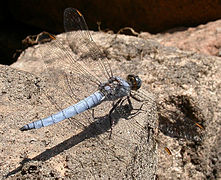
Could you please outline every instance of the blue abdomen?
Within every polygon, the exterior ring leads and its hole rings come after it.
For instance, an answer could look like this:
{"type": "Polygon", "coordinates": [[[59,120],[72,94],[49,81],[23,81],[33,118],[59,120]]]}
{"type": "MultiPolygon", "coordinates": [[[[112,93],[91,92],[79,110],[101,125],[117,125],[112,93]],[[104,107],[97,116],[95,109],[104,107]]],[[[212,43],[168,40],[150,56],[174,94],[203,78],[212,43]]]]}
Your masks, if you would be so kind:
{"type": "Polygon", "coordinates": [[[21,128],[19,129],[22,131],[33,129],[35,129],[51,125],[61,121],[68,118],[72,117],[89,109],[96,106],[101,103],[104,99],[104,95],[100,92],[99,91],[94,93],[88,97],[80,101],[76,104],[65,109],[61,111],[46,118],[32,122],[32,123],[27,124],[21,128]]]}

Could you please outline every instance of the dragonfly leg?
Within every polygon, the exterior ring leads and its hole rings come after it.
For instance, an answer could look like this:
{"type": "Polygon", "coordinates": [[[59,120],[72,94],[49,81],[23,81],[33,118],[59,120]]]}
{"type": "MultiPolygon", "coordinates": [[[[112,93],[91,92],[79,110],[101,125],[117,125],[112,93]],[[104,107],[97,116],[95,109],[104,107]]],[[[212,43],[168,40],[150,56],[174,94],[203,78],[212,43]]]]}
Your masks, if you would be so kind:
{"type": "Polygon", "coordinates": [[[114,121],[112,117],[112,114],[113,112],[120,103],[121,103],[122,99],[120,99],[114,104],[113,105],[113,106],[109,112],[108,117],[110,124],[110,131],[109,140],[111,138],[112,132],[113,127],[115,122],[114,121]]]}
{"type": "Polygon", "coordinates": [[[92,117],[94,121],[96,118],[94,114],[94,109],[92,107],[91,112],[92,110],[92,117]]]}
{"type": "Polygon", "coordinates": [[[143,101],[134,96],[135,95],[130,94],[130,97],[139,102],[143,102],[143,101]]]}
{"type": "Polygon", "coordinates": [[[143,111],[142,108],[144,104],[143,104],[137,109],[133,108],[132,101],[131,103],[130,97],[131,97],[136,100],[140,102],[143,102],[139,100],[131,95],[132,96],[127,96],[127,100],[130,107],[130,109],[135,110],[135,112],[131,113],[130,114],[130,118],[127,119],[129,119],[133,118],[135,116],[142,111],[143,111]]]}
{"type": "MultiPolygon", "coordinates": [[[[123,104],[125,101],[126,100],[130,97],[126,96],[128,97],[123,99],[122,100],[120,104],[120,106],[123,106],[123,104]]],[[[130,107],[132,107],[132,103],[131,102],[129,103],[130,107]]],[[[129,99],[129,101],[130,101],[130,100],[129,99]]]]}

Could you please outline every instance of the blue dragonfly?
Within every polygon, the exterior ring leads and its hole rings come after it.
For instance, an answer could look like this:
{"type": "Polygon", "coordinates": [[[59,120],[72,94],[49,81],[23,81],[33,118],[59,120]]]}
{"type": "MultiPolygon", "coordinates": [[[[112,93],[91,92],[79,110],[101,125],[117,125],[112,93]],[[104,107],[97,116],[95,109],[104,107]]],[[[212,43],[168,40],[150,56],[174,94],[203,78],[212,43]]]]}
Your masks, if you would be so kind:
{"type": "MultiPolygon", "coordinates": [[[[97,106],[105,101],[109,101],[113,102],[113,106],[108,115],[110,121],[111,127],[114,125],[114,121],[111,115],[118,105],[120,105],[126,98],[131,106],[130,96],[136,100],[139,100],[134,96],[132,94],[133,92],[137,92],[141,86],[142,82],[140,78],[136,75],[131,74],[127,76],[126,80],[125,80],[118,76],[114,76],[107,58],[103,57],[101,51],[95,43],[92,38],[89,31],[86,23],[82,14],[77,10],[73,8],[67,8],[64,12],[64,28],[67,33],[71,33],[77,38],[83,39],[82,47],[79,42],[78,48],[80,48],[84,51],[86,48],[89,49],[90,55],[94,61],[93,61],[95,69],[90,72],[86,67],[86,63],[82,65],[82,57],[78,59],[74,58],[71,54],[56,37],[48,33],[48,37],[50,38],[52,42],[48,51],[50,53],[55,54],[59,52],[58,56],[65,55],[65,63],[70,66],[74,69],[75,73],[87,83],[96,85],[97,91],[93,93],[87,97],[81,100],[79,98],[79,102],[45,118],[27,124],[20,128],[21,131],[23,131],[40,128],[54,124],[66,119],[77,115],[97,106]],[[59,50],[58,52],[55,50],[59,50]]],[[[40,42],[44,40],[44,37],[40,37],[38,41],[40,42]]]]}

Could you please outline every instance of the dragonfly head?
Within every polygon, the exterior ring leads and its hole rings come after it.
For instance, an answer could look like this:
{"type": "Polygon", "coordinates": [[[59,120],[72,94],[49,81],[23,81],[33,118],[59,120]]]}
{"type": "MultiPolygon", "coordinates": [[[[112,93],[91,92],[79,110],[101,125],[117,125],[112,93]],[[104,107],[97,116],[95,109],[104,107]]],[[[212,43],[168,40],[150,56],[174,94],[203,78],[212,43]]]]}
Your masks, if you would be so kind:
{"type": "Polygon", "coordinates": [[[138,76],[134,75],[128,75],[127,78],[127,82],[131,85],[131,89],[134,90],[138,90],[141,86],[142,82],[140,78],[138,76]]]}

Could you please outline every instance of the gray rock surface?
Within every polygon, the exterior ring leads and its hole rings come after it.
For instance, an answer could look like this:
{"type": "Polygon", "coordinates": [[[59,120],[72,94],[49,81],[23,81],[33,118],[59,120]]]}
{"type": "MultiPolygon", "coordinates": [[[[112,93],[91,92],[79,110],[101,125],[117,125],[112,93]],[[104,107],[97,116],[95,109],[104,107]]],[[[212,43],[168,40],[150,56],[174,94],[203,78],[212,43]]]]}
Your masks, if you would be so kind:
{"type": "MultiPolygon", "coordinates": [[[[60,177],[72,178],[117,179],[152,179],[155,173],[156,155],[158,156],[158,167],[156,173],[159,179],[217,179],[221,177],[220,164],[221,143],[220,136],[220,128],[221,106],[220,102],[221,66],[220,58],[201,55],[194,52],[180,50],[175,48],[163,47],[154,41],[120,35],[116,36],[102,33],[93,33],[94,40],[105,52],[116,74],[123,77],[130,73],[138,74],[143,80],[143,88],[147,93],[147,102],[143,108],[144,112],[129,120],[125,120],[126,105],[118,112],[116,112],[116,117],[121,117],[114,128],[113,138],[107,140],[108,132],[97,133],[97,137],[93,137],[91,133],[95,128],[91,128],[98,124],[104,129],[106,125],[102,123],[110,108],[110,104],[101,105],[95,112],[95,117],[99,117],[97,123],[87,122],[84,115],[79,115],[76,119],[68,120],[52,126],[34,131],[20,132],[18,128],[27,123],[49,114],[54,111],[53,107],[47,99],[48,92],[54,96],[56,100],[60,100],[59,106],[67,106],[67,101],[62,100],[65,95],[65,91],[57,91],[64,86],[60,84],[60,88],[56,88],[51,80],[63,78],[60,74],[59,68],[62,61],[53,57],[56,53],[48,51],[49,55],[47,63],[55,68],[54,75],[47,77],[40,56],[45,49],[45,45],[39,45],[24,51],[17,62],[10,67],[3,66],[0,71],[1,92],[1,139],[1,174],[13,173],[9,178],[18,177],[29,177],[51,178],[60,177]],[[154,136],[150,135],[150,143],[146,143],[149,134],[143,127],[148,125],[153,128],[154,136]],[[154,104],[154,97],[156,97],[159,125],[156,129],[157,120],[156,111],[154,104]],[[163,147],[168,147],[173,155],[167,154],[163,147]],[[154,142],[158,142],[158,152],[156,152],[154,142]],[[36,74],[35,76],[25,72],[30,72],[36,74]],[[137,125],[136,120],[143,126],[137,125]],[[49,91],[45,90],[47,86],[49,91]]],[[[74,53],[79,53],[75,45],[76,40],[68,37],[69,41],[65,41],[66,35],[60,35],[61,41],[70,45],[74,53]]],[[[75,83],[72,87],[74,92],[78,92],[79,84],[75,83]]],[[[93,61],[88,60],[86,64],[93,68],[93,61]]],[[[88,91],[93,90],[90,85],[84,84],[88,91]]],[[[139,102],[133,101],[134,106],[139,108],[139,102]]],[[[86,54],[84,58],[88,58],[90,54],[86,54]]],[[[86,96],[83,92],[78,96],[86,96]]],[[[72,81],[76,78],[71,75],[72,81]]],[[[73,54],[75,58],[79,55],[73,54]]]]}

